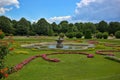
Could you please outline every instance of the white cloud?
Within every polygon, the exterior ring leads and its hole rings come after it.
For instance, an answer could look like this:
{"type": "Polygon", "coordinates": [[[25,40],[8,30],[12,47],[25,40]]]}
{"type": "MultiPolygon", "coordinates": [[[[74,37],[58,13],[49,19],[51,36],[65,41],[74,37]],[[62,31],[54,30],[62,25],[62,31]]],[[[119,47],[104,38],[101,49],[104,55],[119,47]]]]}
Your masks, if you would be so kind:
{"type": "Polygon", "coordinates": [[[71,18],[75,20],[92,21],[97,20],[101,21],[99,20],[114,21],[120,21],[120,0],[82,0],[78,3],[76,3],[76,7],[74,16],[71,18]]]}
{"type": "Polygon", "coordinates": [[[60,16],[56,17],[52,17],[48,19],[47,18],[48,22],[52,23],[50,22],[59,22],[65,20],[71,20],[71,16],[60,16]]]}
{"type": "Polygon", "coordinates": [[[96,2],[98,0],[82,0],[78,3],[76,3],[77,7],[80,7],[78,8],[89,5],[91,2],[96,2]]]}
{"type": "Polygon", "coordinates": [[[11,7],[9,6],[14,6],[18,8],[19,8],[19,1],[17,0],[0,0],[0,14],[3,14],[7,11],[9,11],[13,8],[11,7]]]}

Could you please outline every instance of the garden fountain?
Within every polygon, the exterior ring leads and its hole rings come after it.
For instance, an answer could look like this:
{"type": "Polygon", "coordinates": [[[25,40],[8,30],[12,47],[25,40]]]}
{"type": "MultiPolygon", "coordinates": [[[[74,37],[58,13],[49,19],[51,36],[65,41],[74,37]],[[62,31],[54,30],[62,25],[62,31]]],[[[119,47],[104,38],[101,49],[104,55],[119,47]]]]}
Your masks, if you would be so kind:
{"type": "Polygon", "coordinates": [[[56,41],[57,41],[56,48],[63,48],[63,43],[62,45],[63,40],[64,39],[59,37],[56,41]]]}

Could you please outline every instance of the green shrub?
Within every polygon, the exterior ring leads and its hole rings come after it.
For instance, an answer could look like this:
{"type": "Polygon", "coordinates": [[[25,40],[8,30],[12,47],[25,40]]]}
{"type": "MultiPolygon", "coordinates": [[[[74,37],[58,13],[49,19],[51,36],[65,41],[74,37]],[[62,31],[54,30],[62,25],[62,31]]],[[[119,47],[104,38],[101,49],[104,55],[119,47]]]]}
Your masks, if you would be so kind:
{"type": "Polygon", "coordinates": [[[68,32],[70,33],[66,33],[66,35],[68,38],[72,38],[76,35],[72,32],[68,32]]]}
{"type": "Polygon", "coordinates": [[[64,36],[64,33],[60,33],[59,36],[60,38],[64,38],[65,34],[64,36]]]}
{"type": "Polygon", "coordinates": [[[99,31],[96,35],[97,40],[98,39],[102,39],[102,33],[100,32],[99,31]]]}
{"type": "Polygon", "coordinates": [[[108,37],[108,33],[106,32],[104,32],[103,35],[102,35],[104,39],[107,39],[108,37]]]}
{"type": "Polygon", "coordinates": [[[6,36],[5,35],[1,30],[0,32],[0,39],[2,39],[6,36]]]}
{"type": "Polygon", "coordinates": [[[85,39],[91,39],[92,38],[92,34],[90,30],[86,30],[85,35],[85,39]]]}
{"type": "Polygon", "coordinates": [[[83,34],[84,33],[78,32],[76,34],[76,38],[82,38],[83,34]]]}
{"type": "Polygon", "coordinates": [[[120,38],[120,31],[116,31],[118,32],[115,32],[115,36],[116,38],[120,38]]]}
{"type": "Polygon", "coordinates": [[[54,36],[58,36],[58,33],[54,33],[54,36]]]}

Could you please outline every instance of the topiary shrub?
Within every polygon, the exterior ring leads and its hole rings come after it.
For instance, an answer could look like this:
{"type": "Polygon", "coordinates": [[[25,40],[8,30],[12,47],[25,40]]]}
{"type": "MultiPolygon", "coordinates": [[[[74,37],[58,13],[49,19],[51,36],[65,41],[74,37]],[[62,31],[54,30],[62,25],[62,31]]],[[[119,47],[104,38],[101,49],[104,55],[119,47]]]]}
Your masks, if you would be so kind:
{"type": "Polygon", "coordinates": [[[120,31],[116,31],[118,32],[115,32],[115,36],[116,38],[120,38],[120,31]]]}
{"type": "Polygon", "coordinates": [[[59,36],[60,38],[64,38],[65,34],[64,36],[64,33],[60,33],[59,36]]]}
{"type": "Polygon", "coordinates": [[[3,33],[0,29],[0,39],[3,39],[5,36],[4,31],[3,33]]]}
{"type": "Polygon", "coordinates": [[[85,39],[91,39],[92,38],[92,34],[90,30],[86,30],[85,35],[85,39]]]}
{"type": "Polygon", "coordinates": [[[73,38],[74,37],[74,33],[72,32],[68,33],[66,33],[66,36],[69,38],[73,38]]]}
{"type": "Polygon", "coordinates": [[[98,39],[102,39],[102,34],[103,33],[99,32],[97,33],[96,34],[96,38],[98,39]]]}
{"type": "Polygon", "coordinates": [[[83,34],[82,32],[77,32],[75,36],[77,37],[75,38],[82,38],[83,34]]]}
{"type": "Polygon", "coordinates": [[[102,36],[103,36],[104,39],[107,39],[108,37],[108,32],[104,32],[102,36]]]}

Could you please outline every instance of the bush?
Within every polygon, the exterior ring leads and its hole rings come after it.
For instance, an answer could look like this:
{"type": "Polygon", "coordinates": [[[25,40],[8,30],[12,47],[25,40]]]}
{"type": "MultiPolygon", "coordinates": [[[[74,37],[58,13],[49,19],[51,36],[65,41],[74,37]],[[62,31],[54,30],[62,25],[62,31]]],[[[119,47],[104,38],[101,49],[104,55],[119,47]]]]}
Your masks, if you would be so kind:
{"type": "Polygon", "coordinates": [[[59,36],[60,38],[64,38],[65,34],[64,36],[64,33],[60,33],[59,36]]]}
{"type": "Polygon", "coordinates": [[[102,35],[104,39],[107,39],[108,37],[108,33],[106,32],[104,32],[103,35],[102,35]]]}
{"type": "Polygon", "coordinates": [[[68,33],[66,33],[66,35],[68,38],[72,38],[76,35],[72,32],[68,33]]]}
{"type": "Polygon", "coordinates": [[[58,33],[54,33],[54,36],[58,36],[58,33]]]}
{"type": "Polygon", "coordinates": [[[6,36],[5,35],[1,30],[0,32],[0,39],[2,39],[6,36]]]}
{"type": "Polygon", "coordinates": [[[91,39],[92,38],[92,34],[90,30],[87,30],[85,33],[85,39],[91,39]]]}
{"type": "Polygon", "coordinates": [[[77,32],[76,34],[76,38],[82,38],[83,34],[81,32],[77,32]]]}
{"type": "Polygon", "coordinates": [[[99,31],[96,35],[97,40],[98,39],[102,39],[102,33],[100,32],[99,31]]]}
{"type": "Polygon", "coordinates": [[[116,38],[120,38],[120,31],[116,31],[118,32],[115,32],[115,36],[116,38]]]}

